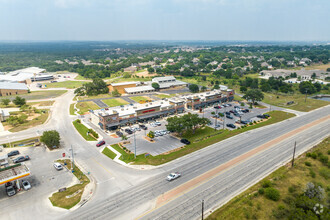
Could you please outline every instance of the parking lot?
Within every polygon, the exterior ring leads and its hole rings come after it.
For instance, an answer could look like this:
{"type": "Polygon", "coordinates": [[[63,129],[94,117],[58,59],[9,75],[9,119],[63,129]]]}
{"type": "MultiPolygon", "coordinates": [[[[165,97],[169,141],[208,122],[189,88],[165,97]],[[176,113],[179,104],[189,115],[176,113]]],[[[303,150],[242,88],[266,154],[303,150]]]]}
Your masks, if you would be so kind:
{"type": "MultiPolygon", "coordinates": [[[[29,181],[31,185],[31,189],[27,191],[23,189],[13,196],[9,197],[7,196],[5,186],[4,184],[0,186],[0,202],[2,207],[7,206],[19,205],[20,201],[22,203],[29,201],[30,204],[33,199],[47,199],[54,192],[58,191],[59,188],[66,187],[76,182],[76,179],[73,174],[69,171],[65,169],[58,171],[53,167],[53,161],[61,157],[61,152],[49,152],[43,147],[19,147],[14,150],[19,150],[20,154],[12,157],[8,160],[11,160],[19,156],[23,156],[28,155],[30,158],[30,160],[24,162],[30,170],[31,174],[28,176],[19,180],[20,184],[23,179],[29,181]]],[[[15,148],[5,149],[1,154],[1,155],[5,154],[14,149],[15,148]]]]}

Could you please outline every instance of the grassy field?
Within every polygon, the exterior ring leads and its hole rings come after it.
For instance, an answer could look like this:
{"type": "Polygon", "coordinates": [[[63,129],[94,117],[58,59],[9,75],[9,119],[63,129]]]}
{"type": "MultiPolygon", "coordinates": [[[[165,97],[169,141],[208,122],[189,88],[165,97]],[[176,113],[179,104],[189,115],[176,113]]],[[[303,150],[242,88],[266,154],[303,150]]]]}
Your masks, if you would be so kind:
{"type": "Polygon", "coordinates": [[[76,109],[77,107],[80,111],[77,113],[82,114],[83,114],[89,111],[90,110],[96,110],[101,108],[93,102],[91,101],[87,101],[85,102],[78,102],[76,106],[76,109]]]}
{"type": "Polygon", "coordinates": [[[52,106],[53,105],[55,101],[42,101],[40,102],[29,102],[26,104],[33,106],[31,105],[36,106],[52,106]]]}
{"type": "MultiPolygon", "coordinates": [[[[86,175],[76,166],[74,166],[74,170],[73,174],[79,179],[80,183],[70,187],[68,187],[65,191],[61,192],[57,192],[53,194],[52,195],[49,199],[51,202],[53,206],[55,206],[66,209],[70,209],[80,202],[81,198],[82,195],[85,187],[90,181],[86,175]],[[80,192],[75,195],[73,197],[72,195],[77,192],[80,192]],[[66,197],[68,196],[72,196],[72,197],[68,198],[66,197]]],[[[71,161],[67,159],[68,160],[61,160],[57,161],[60,162],[64,167],[64,162],[66,162],[66,166],[69,170],[73,169],[71,167],[71,161]]]]}
{"type": "Polygon", "coordinates": [[[207,136],[210,136],[221,133],[223,132],[221,131],[214,130],[214,129],[207,126],[205,127],[201,129],[197,129],[194,134],[192,131],[190,131],[186,132],[182,137],[189,140],[189,141],[194,142],[203,138],[207,136]]]}
{"type": "Polygon", "coordinates": [[[113,99],[105,99],[101,101],[103,102],[110,107],[114,107],[117,106],[129,104],[128,102],[120,98],[117,98],[113,99]]]}
{"type": "Polygon", "coordinates": [[[237,95],[234,95],[234,100],[237,101],[242,101],[245,100],[241,97],[237,95]]]}
{"type": "Polygon", "coordinates": [[[74,105],[75,105],[73,102],[71,105],[70,103],[70,108],[69,109],[70,115],[75,115],[74,112],[75,112],[74,109],[74,105]]]}
{"type": "Polygon", "coordinates": [[[307,70],[312,70],[317,69],[326,71],[329,67],[330,69],[330,63],[326,64],[316,65],[311,65],[304,68],[307,70]]]}
{"type": "Polygon", "coordinates": [[[89,135],[87,135],[88,129],[88,128],[81,123],[78,122],[78,120],[75,120],[73,123],[74,126],[83,138],[88,141],[95,141],[97,140],[93,137],[89,135]]]}
{"type": "Polygon", "coordinates": [[[305,95],[301,94],[287,95],[277,95],[269,93],[264,93],[264,97],[263,102],[274,105],[291,109],[299,111],[307,112],[327,105],[330,104],[330,102],[325,101],[321,100],[307,98],[306,103],[305,102],[305,95]],[[290,101],[294,101],[294,104],[288,106],[288,105],[285,104],[290,101]]]}
{"type": "Polygon", "coordinates": [[[155,95],[155,96],[161,99],[166,98],[170,98],[176,96],[176,94],[159,94],[155,95]]]}
{"type": "Polygon", "coordinates": [[[208,81],[197,80],[194,78],[189,78],[185,77],[181,79],[180,80],[187,83],[195,84],[203,86],[207,86],[206,87],[208,86],[208,81]]]}
{"type": "MultiPolygon", "coordinates": [[[[42,91],[33,91],[30,93],[29,93],[22,95],[18,95],[21,97],[26,99],[27,100],[33,100],[42,99],[55,98],[67,92],[67,90],[46,90],[42,91]]],[[[15,95],[13,96],[7,96],[3,98],[7,98],[12,100],[17,96],[15,95]]],[[[1,98],[0,100],[1,102],[1,98]]]]}
{"type": "MultiPolygon", "coordinates": [[[[212,133],[206,136],[211,136],[200,141],[187,145],[183,148],[179,150],[165,155],[161,155],[144,157],[144,155],[138,155],[134,161],[132,160],[133,164],[141,164],[158,165],[163,164],[183,156],[203,148],[231,137],[244,132],[261,127],[282,121],[295,116],[294,114],[284,112],[280,111],[273,111],[268,114],[272,117],[265,121],[240,129],[232,130],[216,131],[220,133],[219,134],[212,136],[212,133]]],[[[199,135],[199,139],[202,139],[204,137],[201,135],[199,135]]]]}
{"type": "Polygon", "coordinates": [[[102,153],[113,160],[117,155],[112,151],[108,148],[106,146],[103,151],[102,152],[102,153]]]}
{"type": "MultiPolygon", "coordinates": [[[[46,112],[44,113],[42,112],[41,111],[39,116],[31,120],[27,120],[26,122],[22,124],[18,124],[18,125],[9,129],[10,132],[17,132],[40,125],[44,124],[48,118],[49,114],[48,110],[43,110],[46,112]]],[[[6,126],[11,126],[7,123],[9,122],[3,122],[3,125],[6,126]]],[[[19,112],[18,116],[20,114],[19,112]]]]}
{"type": "Polygon", "coordinates": [[[109,98],[113,96],[110,94],[98,94],[100,95],[92,96],[79,96],[77,100],[83,100],[96,99],[109,98]]]}
{"type": "Polygon", "coordinates": [[[111,145],[112,149],[113,148],[121,154],[121,156],[122,157],[118,158],[126,163],[128,163],[132,161],[133,159],[134,161],[134,154],[130,153],[130,154],[126,152],[117,144],[111,145]]]}
{"type": "Polygon", "coordinates": [[[79,81],[64,81],[62,82],[48,83],[44,84],[48,87],[45,88],[63,88],[72,89],[80,87],[85,83],[87,82],[79,81]]]}
{"type": "Polygon", "coordinates": [[[131,99],[136,102],[144,101],[151,100],[153,100],[146,96],[134,96],[132,97],[128,97],[131,99]]]}
{"type": "MultiPolygon", "coordinates": [[[[293,207],[298,197],[302,196],[304,188],[309,181],[326,189],[325,198],[321,203],[326,206],[329,206],[330,189],[329,184],[330,174],[329,163],[322,163],[320,157],[327,158],[330,153],[330,139],[329,137],[321,143],[309,151],[309,154],[304,154],[295,160],[295,166],[292,168],[290,163],[280,168],[268,176],[264,179],[230,201],[219,209],[212,213],[207,219],[211,220],[230,219],[228,220],[245,219],[289,219],[288,214],[292,213],[293,215],[291,219],[316,219],[311,217],[309,218],[304,217],[297,218],[298,216],[290,211],[290,207],[293,207]],[[278,201],[267,199],[263,192],[265,192],[268,185],[269,185],[279,191],[280,197],[278,201]],[[306,155],[315,155],[315,159],[312,157],[306,157],[306,155]]],[[[307,205],[309,201],[305,200],[307,205]]]]}

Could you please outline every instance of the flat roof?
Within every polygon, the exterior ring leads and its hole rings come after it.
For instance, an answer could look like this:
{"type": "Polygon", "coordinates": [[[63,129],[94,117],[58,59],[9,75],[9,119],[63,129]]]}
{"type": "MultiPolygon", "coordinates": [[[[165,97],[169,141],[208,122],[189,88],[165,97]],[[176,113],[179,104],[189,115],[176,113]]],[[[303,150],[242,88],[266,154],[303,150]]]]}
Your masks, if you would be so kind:
{"type": "Polygon", "coordinates": [[[27,166],[23,163],[21,163],[8,168],[9,169],[7,169],[0,171],[0,185],[17,179],[22,178],[26,176],[30,175],[30,171],[27,166]]]}
{"type": "Polygon", "coordinates": [[[173,80],[177,79],[173,76],[166,76],[164,77],[156,77],[151,80],[154,81],[159,81],[169,80],[173,80]]]}
{"type": "Polygon", "coordinates": [[[183,96],[181,97],[184,98],[188,99],[195,98],[204,98],[210,96],[216,95],[220,95],[222,94],[220,90],[214,90],[210,91],[201,93],[197,93],[189,95],[183,96]]]}
{"type": "Polygon", "coordinates": [[[8,82],[0,82],[0,89],[7,89],[11,90],[9,89],[20,90],[28,90],[28,86],[27,88],[26,84],[22,83],[8,82]]]}
{"type": "Polygon", "coordinates": [[[136,84],[136,85],[140,83],[141,82],[137,82],[136,81],[132,82],[126,82],[116,83],[112,83],[109,85],[116,86],[127,85],[136,84]]]}
{"type": "Polygon", "coordinates": [[[156,90],[151,86],[138,86],[136,87],[132,87],[123,89],[128,93],[135,92],[153,91],[156,90]]]}
{"type": "Polygon", "coordinates": [[[22,72],[26,73],[30,73],[34,74],[35,73],[37,74],[42,72],[46,70],[38,67],[29,67],[27,68],[21,69],[9,72],[9,74],[16,74],[22,72]]]}

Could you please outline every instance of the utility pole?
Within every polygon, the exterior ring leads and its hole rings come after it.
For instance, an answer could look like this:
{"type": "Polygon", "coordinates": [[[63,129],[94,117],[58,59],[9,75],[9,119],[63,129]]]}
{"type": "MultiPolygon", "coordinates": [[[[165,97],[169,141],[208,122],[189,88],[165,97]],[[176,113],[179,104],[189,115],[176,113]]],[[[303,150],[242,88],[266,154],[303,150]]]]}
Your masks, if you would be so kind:
{"type": "Polygon", "coordinates": [[[218,111],[217,113],[218,108],[216,109],[215,120],[215,125],[214,129],[216,130],[217,123],[218,111]]]}
{"type": "Polygon", "coordinates": [[[204,219],[204,200],[202,200],[202,220],[204,219]]]}
{"type": "Polygon", "coordinates": [[[134,155],[135,153],[134,158],[136,158],[136,144],[135,131],[134,132],[134,150],[135,148],[134,152],[135,150],[134,155]]]}
{"type": "Polygon", "coordinates": [[[296,149],[296,142],[295,140],[294,147],[293,155],[292,162],[292,168],[294,165],[295,151],[296,149]]]}
{"type": "Polygon", "coordinates": [[[224,129],[226,117],[226,113],[225,115],[226,111],[226,107],[224,108],[225,112],[224,110],[224,114],[223,118],[224,116],[223,127],[223,131],[224,129]]]}
{"type": "Polygon", "coordinates": [[[71,145],[72,161],[72,173],[74,170],[74,159],[73,146],[71,145]]]}

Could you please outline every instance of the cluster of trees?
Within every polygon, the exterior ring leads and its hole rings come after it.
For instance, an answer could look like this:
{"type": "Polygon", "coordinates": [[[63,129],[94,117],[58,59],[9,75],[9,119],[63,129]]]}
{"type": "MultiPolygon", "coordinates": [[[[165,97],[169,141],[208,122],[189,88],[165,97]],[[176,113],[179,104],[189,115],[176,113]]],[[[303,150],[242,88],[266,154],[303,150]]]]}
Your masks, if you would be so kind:
{"type": "Polygon", "coordinates": [[[58,147],[60,144],[60,134],[55,130],[51,130],[43,132],[43,134],[40,139],[40,141],[44,143],[47,147],[51,148],[58,147]]]}
{"type": "Polygon", "coordinates": [[[299,91],[303,94],[312,94],[318,92],[320,92],[322,88],[322,85],[319,83],[318,82],[314,83],[314,84],[308,81],[304,81],[299,84],[299,91]]]}
{"type": "Polygon", "coordinates": [[[264,94],[260,91],[262,90],[256,89],[250,89],[249,91],[248,89],[243,97],[244,99],[249,100],[250,100],[252,104],[254,104],[259,101],[262,101],[264,97],[264,94]]]}
{"type": "Polygon", "coordinates": [[[101,79],[97,78],[92,80],[94,81],[83,84],[83,86],[78,88],[74,91],[75,94],[81,96],[87,95],[90,96],[94,95],[103,94],[109,93],[109,88],[108,88],[106,83],[101,79]]]}
{"type": "Polygon", "coordinates": [[[210,120],[207,118],[200,118],[197,114],[193,114],[189,113],[179,117],[177,116],[171,117],[167,119],[168,124],[166,126],[167,130],[178,133],[181,137],[183,133],[189,130],[190,130],[194,133],[197,128],[202,127],[210,123],[210,120]]]}
{"type": "Polygon", "coordinates": [[[14,115],[10,116],[6,121],[9,122],[7,123],[15,127],[16,126],[20,124],[24,124],[27,120],[25,120],[29,117],[25,114],[22,114],[18,116],[12,116],[14,115]]]}
{"type": "Polygon", "coordinates": [[[189,86],[189,90],[193,93],[198,93],[199,91],[199,86],[195,84],[190,84],[189,86]]]}
{"type": "MultiPolygon", "coordinates": [[[[26,99],[18,96],[16,96],[16,98],[11,101],[16,105],[20,107],[26,104],[26,99]]],[[[6,106],[8,106],[10,104],[11,100],[7,98],[3,98],[5,99],[1,99],[1,103],[6,106]]]]}

